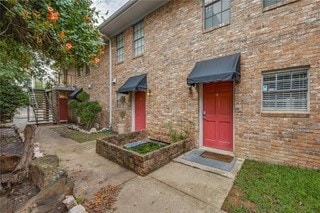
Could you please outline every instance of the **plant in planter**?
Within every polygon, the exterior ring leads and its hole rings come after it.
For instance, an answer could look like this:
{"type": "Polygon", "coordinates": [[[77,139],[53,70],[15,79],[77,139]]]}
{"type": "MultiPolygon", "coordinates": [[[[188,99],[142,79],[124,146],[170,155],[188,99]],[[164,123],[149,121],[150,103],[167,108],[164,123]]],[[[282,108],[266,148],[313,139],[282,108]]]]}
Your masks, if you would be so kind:
{"type": "Polygon", "coordinates": [[[126,111],[124,110],[120,110],[119,113],[119,115],[121,119],[120,123],[118,125],[118,133],[120,134],[124,134],[125,132],[125,127],[124,118],[126,115],[126,111]]]}
{"type": "Polygon", "coordinates": [[[189,121],[185,122],[179,122],[178,127],[180,128],[174,128],[172,122],[168,122],[165,126],[168,130],[168,135],[173,143],[174,142],[175,142],[183,140],[187,138],[191,135],[191,126],[194,125],[193,122],[189,121]]]}

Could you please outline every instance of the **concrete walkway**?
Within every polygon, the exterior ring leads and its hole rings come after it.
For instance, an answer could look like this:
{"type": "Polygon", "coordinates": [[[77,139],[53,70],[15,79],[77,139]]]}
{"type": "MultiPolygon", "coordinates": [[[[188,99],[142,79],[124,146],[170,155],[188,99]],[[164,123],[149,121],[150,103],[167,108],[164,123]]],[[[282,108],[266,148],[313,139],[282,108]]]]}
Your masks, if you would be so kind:
{"type": "Polygon", "coordinates": [[[220,176],[213,173],[194,168],[177,162],[172,162],[145,177],[139,176],[133,172],[122,167],[100,156],[95,153],[95,141],[83,143],[78,143],[70,139],[64,138],[50,129],[58,126],[43,126],[37,128],[36,135],[36,142],[40,143],[40,147],[44,154],[55,154],[59,157],[61,167],[66,170],[75,183],[74,193],[76,197],[90,199],[100,188],[109,184],[114,185],[119,185],[121,189],[115,206],[116,208],[115,212],[194,212],[220,212],[220,209],[233,183],[232,179],[220,176]]]}

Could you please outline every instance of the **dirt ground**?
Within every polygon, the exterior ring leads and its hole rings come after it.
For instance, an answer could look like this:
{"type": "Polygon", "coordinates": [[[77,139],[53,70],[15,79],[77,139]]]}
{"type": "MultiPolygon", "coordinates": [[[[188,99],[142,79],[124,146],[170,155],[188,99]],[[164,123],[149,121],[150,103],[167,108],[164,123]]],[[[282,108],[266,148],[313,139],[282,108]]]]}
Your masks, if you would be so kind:
{"type": "MultiPolygon", "coordinates": [[[[3,195],[0,196],[0,198],[2,201],[7,203],[7,213],[13,212],[20,208],[22,206],[31,198],[37,194],[38,194],[39,190],[35,187],[30,179],[26,179],[26,180],[19,184],[15,185],[3,195]]],[[[5,203],[1,203],[2,205],[5,203]]]]}

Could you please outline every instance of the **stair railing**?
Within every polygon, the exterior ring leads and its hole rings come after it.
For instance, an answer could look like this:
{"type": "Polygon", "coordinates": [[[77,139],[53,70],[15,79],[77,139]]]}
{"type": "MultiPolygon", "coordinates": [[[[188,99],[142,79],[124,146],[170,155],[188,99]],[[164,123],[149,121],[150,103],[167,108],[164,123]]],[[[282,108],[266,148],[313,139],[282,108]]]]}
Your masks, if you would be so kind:
{"type": "Polygon", "coordinates": [[[44,92],[46,101],[49,103],[49,109],[52,115],[53,121],[54,122],[56,122],[57,121],[56,116],[53,109],[53,105],[51,100],[48,95],[47,92],[44,92]]]}
{"type": "Polygon", "coordinates": [[[38,120],[35,108],[38,109],[38,104],[36,98],[36,96],[32,87],[29,87],[29,98],[32,104],[32,107],[36,123],[37,126],[38,124],[38,120]]]}

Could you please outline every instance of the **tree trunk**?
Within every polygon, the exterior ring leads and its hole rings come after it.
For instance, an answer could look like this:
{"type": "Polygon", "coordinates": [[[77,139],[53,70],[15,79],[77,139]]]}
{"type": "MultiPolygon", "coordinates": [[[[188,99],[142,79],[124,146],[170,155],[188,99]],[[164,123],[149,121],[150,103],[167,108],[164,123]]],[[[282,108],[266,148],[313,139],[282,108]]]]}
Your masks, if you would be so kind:
{"type": "Polygon", "coordinates": [[[33,157],[34,151],[34,141],[36,126],[34,125],[27,125],[24,130],[24,148],[22,156],[20,161],[15,168],[13,172],[9,173],[10,174],[3,175],[2,180],[1,182],[6,183],[9,188],[11,188],[11,185],[14,184],[21,182],[28,177],[29,173],[29,166],[33,157]]]}

